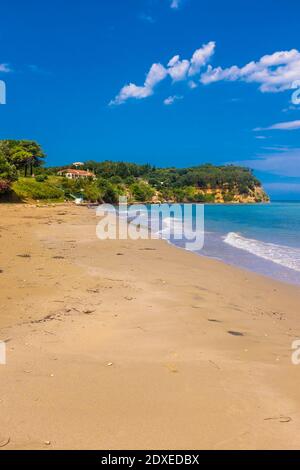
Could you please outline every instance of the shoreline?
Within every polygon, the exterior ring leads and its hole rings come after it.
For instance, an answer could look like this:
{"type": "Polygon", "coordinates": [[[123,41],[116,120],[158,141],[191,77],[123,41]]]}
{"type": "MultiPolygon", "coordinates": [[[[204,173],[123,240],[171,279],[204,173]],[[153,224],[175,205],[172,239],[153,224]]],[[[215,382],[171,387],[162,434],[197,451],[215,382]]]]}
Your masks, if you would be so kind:
{"type": "Polygon", "coordinates": [[[243,266],[239,266],[236,264],[224,260],[219,257],[215,257],[204,254],[200,252],[192,252],[180,246],[173,243],[168,240],[163,240],[169,245],[176,248],[184,251],[185,252],[190,252],[197,256],[202,257],[206,259],[216,261],[225,265],[244,272],[256,275],[268,280],[281,283],[280,284],[292,286],[300,288],[300,281],[296,283],[297,282],[291,282],[290,280],[278,279],[275,277],[270,276],[272,275],[267,275],[243,266]]]}
{"type": "Polygon", "coordinates": [[[300,407],[297,390],[300,383],[299,368],[291,363],[291,342],[298,338],[300,294],[299,288],[202,256],[183,250],[159,240],[121,240],[100,242],[95,236],[96,218],[93,212],[76,206],[62,204],[49,207],[14,205],[3,207],[0,226],[1,244],[1,292],[0,339],[7,341],[7,366],[0,366],[1,389],[0,400],[1,415],[0,440],[10,439],[5,449],[130,449],[161,449],[300,448],[300,407]]]}
{"type": "MultiPolygon", "coordinates": [[[[247,243],[253,243],[260,246],[258,252],[262,246],[264,250],[271,247],[277,251],[282,249],[287,251],[297,248],[289,246],[255,238],[252,236],[248,238],[242,235],[233,227],[234,232],[227,229],[223,234],[218,231],[204,231],[205,239],[205,244],[211,235],[215,236],[214,243],[218,243],[218,248],[213,255],[211,251],[211,239],[208,244],[210,248],[207,250],[205,245],[201,250],[189,250],[179,244],[179,243],[164,237],[162,231],[158,232],[159,234],[158,238],[163,240],[172,246],[182,249],[186,251],[190,251],[199,256],[219,261],[229,266],[240,268],[248,272],[254,273],[270,279],[294,286],[300,286],[299,269],[295,269],[288,264],[286,260],[282,262],[269,256],[262,252],[257,253],[248,247],[241,247],[231,242],[227,242],[228,236],[234,236],[242,240],[247,243]],[[229,257],[225,255],[223,242],[227,244],[227,251],[230,246],[231,253],[229,257]]],[[[234,206],[234,204],[223,203],[218,206],[234,206]]],[[[152,230],[148,227],[149,234],[152,230]]],[[[219,205],[215,203],[211,206],[219,205]]],[[[141,226],[146,230],[146,226],[141,226]]],[[[205,207],[210,204],[204,204],[205,207]]]]}

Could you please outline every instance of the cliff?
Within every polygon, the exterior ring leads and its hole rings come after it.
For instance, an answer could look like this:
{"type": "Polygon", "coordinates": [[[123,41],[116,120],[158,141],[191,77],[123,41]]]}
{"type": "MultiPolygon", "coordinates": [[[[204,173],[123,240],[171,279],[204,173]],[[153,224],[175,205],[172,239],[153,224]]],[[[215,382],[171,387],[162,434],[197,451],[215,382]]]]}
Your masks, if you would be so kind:
{"type": "Polygon", "coordinates": [[[224,188],[206,189],[202,189],[191,187],[186,187],[183,191],[170,193],[156,191],[151,200],[152,203],[162,203],[166,202],[171,203],[216,203],[220,204],[224,203],[239,204],[268,203],[271,201],[269,197],[261,186],[255,186],[252,188],[248,188],[247,192],[239,192],[238,188],[231,190],[224,188]]]}

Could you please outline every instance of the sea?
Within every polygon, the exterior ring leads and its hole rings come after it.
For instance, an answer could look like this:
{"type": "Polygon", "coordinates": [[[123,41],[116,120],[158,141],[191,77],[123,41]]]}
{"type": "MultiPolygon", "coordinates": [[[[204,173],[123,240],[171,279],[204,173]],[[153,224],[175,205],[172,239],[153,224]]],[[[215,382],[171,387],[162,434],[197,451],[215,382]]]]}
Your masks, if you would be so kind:
{"type": "MultiPolygon", "coordinates": [[[[300,285],[300,201],[275,201],[267,204],[216,204],[204,205],[204,226],[200,229],[203,235],[204,241],[202,248],[194,251],[196,255],[204,256],[220,260],[228,264],[264,275],[287,283],[300,285]]],[[[180,248],[186,249],[186,239],[166,236],[167,229],[170,224],[176,229],[176,223],[180,229],[183,221],[175,218],[171,221],[169,216],[162,220],[162,226],[157,235],[180,248]]],[[[149,226],[149,212],[151,212],[151,206],[147,206],[144,212],[140,211],[139,225],[149,226]]],[[[188,211],[187,217],[192,218],[189,222],[192,226],[197,227],[196,220],[196,212],[188,211]]],[[[127,215],[127,219],[133,221],[131,217],[127,215]]]]}
{"type": "MultiPolygon", "coordinates": [[[[300,284],[300,202],[278,202],[266,204],[240,205],[233,204],[205,205],[204,210],[204,245],[202,249],[195,252],[200,255],[221,260],[226,263],[259,273],[287,283],[300,284]]],[[[172,240],[173,244],[183,247],[182,240],[172,240]]]]}

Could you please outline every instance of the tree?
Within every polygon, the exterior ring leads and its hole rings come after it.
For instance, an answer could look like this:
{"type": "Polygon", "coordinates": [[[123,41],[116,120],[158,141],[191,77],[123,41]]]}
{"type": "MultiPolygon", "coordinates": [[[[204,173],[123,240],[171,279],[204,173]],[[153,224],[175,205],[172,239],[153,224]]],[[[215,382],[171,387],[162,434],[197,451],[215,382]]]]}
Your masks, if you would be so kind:
{"type": "Polygon", "coordinates": [[[19,171],[23,170],[26,177],[28,173],[32,176],[34,167],[40,167],[43,163],[43,159],[46,157],[41,147],[37,142],[28,140],[4,140],[0,142],[0,149],[9,163],[13,164],[19,171]]]}
{"type": "Polygon", "coordinates": [[[105,203],[112,204],[117,204],[119,200],[119,195],[117,191],[113,186],[110,186],[106,188],[103,194],[102,198],[105,203]]]}
{"type": "Polygon", "coordinates": [[[17,179],[17,172],[15,167],[9,163],[3,154],[0,149],[0,194],[2,194],[10,190],[11,183],[15,180],[17,179]]]}
{"type": "Polygon", "coordinates": [[[137,201],[142,202],[146,202],[150,201],[153,196],[155,192],[152,187],[148,184],[144,182],[140,181],[142,182],[137,182],[132,185],[131,184],[130,190],[134,199],[137,201]]]}

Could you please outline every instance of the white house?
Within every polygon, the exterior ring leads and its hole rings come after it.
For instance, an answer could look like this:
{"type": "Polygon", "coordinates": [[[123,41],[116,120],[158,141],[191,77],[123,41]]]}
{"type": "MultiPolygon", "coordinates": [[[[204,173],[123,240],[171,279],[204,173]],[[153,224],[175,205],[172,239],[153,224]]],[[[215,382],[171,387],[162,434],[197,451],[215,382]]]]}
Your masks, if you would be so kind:
{"type": "Polygon", "coordinates": [[[95,174],[89,171],[73,169],[63,169],[65,170],[61,170],[57,173],[59,176],[63,176],[69,179],[70,179],[91,178],[96,179],[96,178],[95,174]]]}

